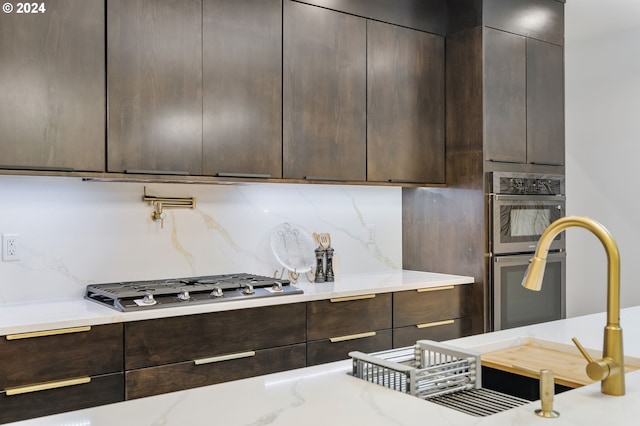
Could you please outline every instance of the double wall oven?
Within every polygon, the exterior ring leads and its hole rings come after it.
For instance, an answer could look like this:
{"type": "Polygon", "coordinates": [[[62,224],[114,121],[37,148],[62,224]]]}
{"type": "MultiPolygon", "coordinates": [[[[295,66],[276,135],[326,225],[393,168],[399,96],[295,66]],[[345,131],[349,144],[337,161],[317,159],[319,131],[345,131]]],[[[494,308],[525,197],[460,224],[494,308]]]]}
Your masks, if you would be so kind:
{"type": "Polygon", "coordinates": [[[490,286],[492,306],[492,329],[499,330],[565,318],[565,304],[566,258],[564,233],[560,234],[553,242],[548,255],[542,290],[537,292],[524,289],[521,284],[542,232],[555,220],[565,215],[564,175],[500,172],[493,172],[491,176],[491,192],[489,196],[489,232],[490,286]]]}

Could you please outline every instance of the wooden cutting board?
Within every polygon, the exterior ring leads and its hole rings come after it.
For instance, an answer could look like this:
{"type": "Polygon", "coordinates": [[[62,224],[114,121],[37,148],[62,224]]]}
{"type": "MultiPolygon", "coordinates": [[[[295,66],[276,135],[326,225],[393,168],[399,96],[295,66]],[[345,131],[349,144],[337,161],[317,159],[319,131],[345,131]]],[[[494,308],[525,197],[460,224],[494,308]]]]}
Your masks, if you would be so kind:
{"type": "MultiPolygon", "coordinates": [[[[587,361],[578,353],[571,353],[541,346],[525,344],[519,346],[511,347],[483,354],[481,358],[482,365],[488,367],[533,378],[539,378],[539,371],[543,369],[553,370],[555,383],[574,388],[590,384],[595,382],[587,376],[586,371],[587,361]]],[[[626,365],[625,372],[637,370],[638,367],[626,365]]]]}

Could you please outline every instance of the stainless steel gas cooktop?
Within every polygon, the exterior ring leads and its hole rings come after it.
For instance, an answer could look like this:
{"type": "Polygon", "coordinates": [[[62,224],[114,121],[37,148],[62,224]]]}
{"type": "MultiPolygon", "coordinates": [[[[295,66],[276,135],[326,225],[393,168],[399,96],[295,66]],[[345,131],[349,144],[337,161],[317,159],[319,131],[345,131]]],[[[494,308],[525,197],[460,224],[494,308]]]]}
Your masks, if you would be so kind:
{"type": "Polygon", "coordinates": [[[121,311],[129,311],[209,303],[217,303],[227,301],[279,296],[297,294],[302,294],[303,290],[290,284],[291,281],[244,273],[235,274],[143,281],[122,282],[88,285],[86,289],[85,298],[121,311]]]}

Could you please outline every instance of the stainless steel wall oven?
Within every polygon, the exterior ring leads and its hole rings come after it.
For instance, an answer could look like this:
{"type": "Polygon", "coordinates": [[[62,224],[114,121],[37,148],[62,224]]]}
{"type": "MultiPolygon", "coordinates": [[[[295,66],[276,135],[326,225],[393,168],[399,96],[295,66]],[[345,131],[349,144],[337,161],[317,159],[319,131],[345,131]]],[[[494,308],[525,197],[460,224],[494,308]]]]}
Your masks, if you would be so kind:
{"type": "Polygon", "coordinates": [[[553,222],[565,214],[564,176],[525,173],[493,172],[491,178],[489,230],[490,286],[492,306],[492,330],[498,330],[558,319],[565,318],[565,304],[566,259],[564,233],[560,234],[553,242],[548,258],[542,292],[533,292],[522,288],[521,283],[542,232],[553,222]]]}

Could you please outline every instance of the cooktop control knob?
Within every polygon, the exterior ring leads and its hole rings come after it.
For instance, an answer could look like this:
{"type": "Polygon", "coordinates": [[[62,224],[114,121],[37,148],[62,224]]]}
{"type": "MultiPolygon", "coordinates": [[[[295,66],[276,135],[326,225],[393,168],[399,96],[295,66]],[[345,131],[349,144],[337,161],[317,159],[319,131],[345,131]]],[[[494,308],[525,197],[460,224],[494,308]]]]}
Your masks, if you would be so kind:
{"type": "Polygon", "coordinates": [[[283,287],[281,282],[275,281],[271,289],[274,292],[281,292],[283,291],[283,287]]]}
{"type": "Polygon", "coordinates": [[[190,300],[190,295],[188,291],[184,290],[177,294],[177,299],[181,301],[186,301],[190,300]]]}
{"type": "Polygon", "coordinates": [[[143,300],[142,298],[142,303],[148,305],[152,305],[156,303],[156,302],[152,293],[146,293],[144,296],[143,300]]]}
{"type": "Polygon", "coordinates": [[[220,298],[223,296],[223,292],[221,288],[219,287],[214,287],[212,292],[210,294],[211,297],[216,298],[220,298]]]}
{"type": "Polygon", "coordinates": [[[243,292],[245,295],[250,295],[254,294],[254,289],[252,285],[251,284],[247,284],[244,289],[243,292]]]}

